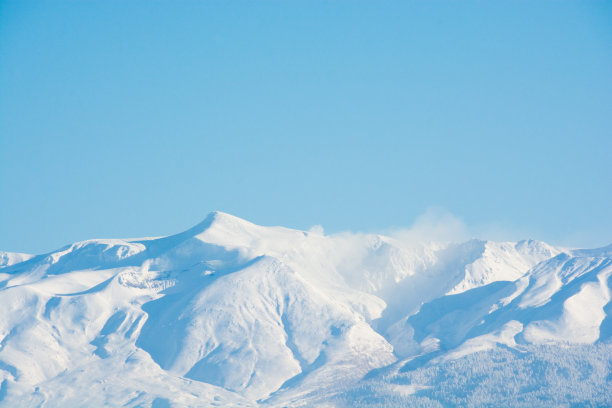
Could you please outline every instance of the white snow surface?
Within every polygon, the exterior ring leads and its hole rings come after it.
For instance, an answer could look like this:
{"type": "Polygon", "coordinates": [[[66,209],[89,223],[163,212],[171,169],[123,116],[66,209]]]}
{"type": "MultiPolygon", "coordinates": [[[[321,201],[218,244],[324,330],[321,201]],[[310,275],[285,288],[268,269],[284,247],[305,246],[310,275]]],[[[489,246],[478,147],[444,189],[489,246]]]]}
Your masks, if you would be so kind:
{"type": "MultiPolygon", "coordinates": [[[[324,403],[330,397],[358,384],[365,375],[421,359],[439,363],[500,346],[515,348],[531,344],[592,344],[609,340],[612,334],[609,318],[612,247],[590,250],[561,249],[539,241],[497,242],[473,240],[464,243],[406,242],[381,235],[348,233],[324,235],[320,229],[301,231],[278,227],[263,227],[218,211],[184,233],[162,238],[87,240],[41,256],[0,252],[0,406],[298,406],[324,403]]],[[[400,394],[411,394],[424,387],[416,385],[389,386],[400,394]]]]}
{"type": "Polygon", "coordinates": [[[18,253],[10,252],[0,251],[0,268],[13,265],[13,264],[20,263],[32,258],[34,255],[22,253],[18,253]]]}

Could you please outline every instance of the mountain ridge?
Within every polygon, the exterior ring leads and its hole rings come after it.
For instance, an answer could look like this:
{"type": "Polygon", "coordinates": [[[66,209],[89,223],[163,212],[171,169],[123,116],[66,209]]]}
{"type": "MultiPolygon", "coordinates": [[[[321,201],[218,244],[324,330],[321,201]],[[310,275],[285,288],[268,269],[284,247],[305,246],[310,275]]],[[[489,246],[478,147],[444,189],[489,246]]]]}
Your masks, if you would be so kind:
{"type": "MultiPolygon", "coordinates": [[[[499,242],[475,240],[460,243],[406,242],[385,235],[344,233],[328,235],[279,227],[262,227],[226,213],[212,212],[201,222],[183,232],[165,237],[83,240],[40,256],[0,252],[0,300],[5,307],[0,313],[0,396],[8,403],[22,400],[59,406],[78,398],[70,383],[86,384],[72,375],[79,369],[95,381],[108,381],[106,371],[127,379],[127,386],[113,383],[113,397],[99,389],[88,397],[91,403],[127,406],[152,404],[156,398],[181,405],[282,405],[325,404],[368,381],[383,381],[391,372],[398,376],[508,347],[515,350],[549,344],[606,345],[611,336],[610,291],[612,268],[612,245],[590,250],[555,247],[539,241],[499,242]],[[136,397],[139,368],[146,369],[147,390],[136,397]],[[26,391],[38,386],[36,393],[26,391]]],[[[412,384],[396,395],[406,397],[422,393],[426,385],[412,384]]]]}

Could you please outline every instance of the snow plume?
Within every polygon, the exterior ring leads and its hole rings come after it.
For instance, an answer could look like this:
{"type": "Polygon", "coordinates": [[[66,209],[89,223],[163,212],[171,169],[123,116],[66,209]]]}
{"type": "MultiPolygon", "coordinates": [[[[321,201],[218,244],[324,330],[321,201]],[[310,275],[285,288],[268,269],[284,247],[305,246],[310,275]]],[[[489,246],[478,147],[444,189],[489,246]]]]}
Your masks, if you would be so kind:
{"type": "Polygon", "coordinates": [[[393,228],[388,231],[387,234],[399,241],[408,244],[412,244],[428,242],[439,242],[443,243],[464,241],[471,238],[470,230],[462,219],[439,207],[430,207],[421,215],[417,217],[413,225],[408,228],[393,228]]]}
{"type": "Polygon", "coordinates": [[[309,230],[308,232],[312,234],[320,235],[324,235],[324,230],[323,226],[319,225],[313,225],[309,230]]]}

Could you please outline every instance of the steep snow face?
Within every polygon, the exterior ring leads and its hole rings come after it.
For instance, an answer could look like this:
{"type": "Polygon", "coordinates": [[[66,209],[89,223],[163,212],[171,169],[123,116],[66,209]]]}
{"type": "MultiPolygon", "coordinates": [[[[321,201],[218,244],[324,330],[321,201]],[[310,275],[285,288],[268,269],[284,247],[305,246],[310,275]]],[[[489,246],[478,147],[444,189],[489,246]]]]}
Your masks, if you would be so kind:
{"type": "Polygon", "coordinates": [[[553,257],[563,251],[540,241],[529,240],[515,243],[509,242],[498,243],[492,242],[486,242],[483,251],[478,259],[465,267],[465,278],[448,293],[451,294],[460,293],[473,288],[486,285],[496,281],[513,281],[519,278],[529,270],[539,263],[553,257]]]}
{"type": "Polygon", "coordinates": [[[532,343],[569,342],[590,344],[607,335],[599,330],[606,316],[605,306],[610,304],[610,288],[612,272],[612,258],[604,257],[574,256],[559,256],[548,262],[547,268],[541,267],[533,273],[530,284],[525,294],[520,296],[519,307],[528,310],[532,308],[554,310],[553,318],[548,317],[532,321],[525,329],[524,339],[532,343]]]}
{"type": "Polygon", "coordinates": [[[171,402],[188,406],[304,405],[349,389],[372,370],[448,361],[502,345],[518,349],[529,344],[607,342],[612,334],[610,311],[611,249],[575,250],[556,248],[535,240],[508,244],[474,240],[462,243],[408,242],[380,235],[346,233],[331,235],[273,227],[263,227],[218,211],[184,233],[158,238],[83,241],[41,256],[0,252],[0,389],[1,404],[30,406],[101,405],[124,406],[161,405],[171,402]]]}
{"type": "MultiPolygon", "coordinates": [[[[181,276],[164,297],[144,305],[148,316],[136,345],[147,351],[162,368],[181,376],[221,386],[254,399],[260,399],[279,389],[287,380],[299,374],[309,374],[318,370],[324,365],[330,366],[340,361],[356,375],[363,375],[370,370],[394,361],[391,346],[365,322],[364,318],[349,307],[312,287],[294,271],[275,258],[260,257],[238,271],[231,273],[216,272],[181,276]],[[360,352],[370,356],[367,360],[360,358],[360,352]]],[[[333,382],[333,378],[322,378],[321,381],[333,382]]]]}
{"type": "MultiPolygon", "coordinates": [[[[609,312],[610,308],[610,286],[612,282],[612,258],[604,257],[576,256],[563,253],[551,259],[540,263],[518,281],[500,281],[456,294],[444,296],[424,304],[416,314],[406,317],[393,325],[389,331],[395,336],[389,340],[403,356],[430,355],[430,359],[443,352],[452,352],[449,356],[461,356],[471,352],[492,348],[496,343],[514,347],[518,344],[542,344],[555,343],[592,344],[598,341],[607,341],[610,336],[609,312]],[[432,351],[431,344],[436,344],[432,351]]],[[[580,256],[585,252],[577,252],[580,256]]]]}

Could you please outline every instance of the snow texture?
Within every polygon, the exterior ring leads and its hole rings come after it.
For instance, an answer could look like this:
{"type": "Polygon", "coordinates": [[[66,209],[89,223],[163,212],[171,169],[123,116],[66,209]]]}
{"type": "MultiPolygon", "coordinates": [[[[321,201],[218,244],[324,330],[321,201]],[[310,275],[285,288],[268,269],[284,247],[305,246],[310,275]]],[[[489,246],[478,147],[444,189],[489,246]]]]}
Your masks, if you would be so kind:
{"type": "Polygon", "coordinates": [[[261,226],[215,211],[201,223],[180,234],[160,238],[87,240],[38,256],[0,251],[0,405],[29,407],[100,406],[406,406],[492,405],[525,406],[611,405],[612,321],[611,315],[612,247],[584,250],[558,248],[539,241],[497,242],[473,240],[461,243],[417,241],[371,234],[325,234],[319,226],[307,231],[261,226]]]}

